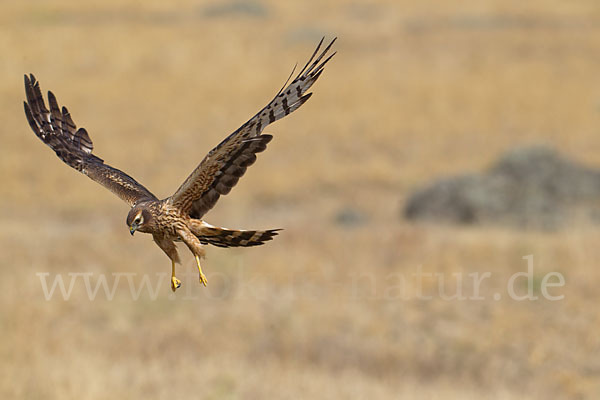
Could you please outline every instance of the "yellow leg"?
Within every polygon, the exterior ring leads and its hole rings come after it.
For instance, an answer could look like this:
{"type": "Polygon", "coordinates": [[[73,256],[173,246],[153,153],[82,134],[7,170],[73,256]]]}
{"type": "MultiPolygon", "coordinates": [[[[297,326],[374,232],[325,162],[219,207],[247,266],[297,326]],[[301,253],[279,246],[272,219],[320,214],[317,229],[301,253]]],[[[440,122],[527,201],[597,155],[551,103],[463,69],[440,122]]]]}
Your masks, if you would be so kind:
{"type": "Polygon", "coordinates": [[[200,259],[198,255],[195,255],[195,257],[197,264],[199,272],[199,281],[205,286],[207,286],[208,281],[204,274],[203,274],[200,263],[200,259]]]}
{"type": "Polygon", "coordinates": [[[176,278],[175,273],[175,263],[176,262],[172,261],[172,268],[171,287],[172,291],[174,292],[181,286],[181,282],[180,280],[176,278]]]}

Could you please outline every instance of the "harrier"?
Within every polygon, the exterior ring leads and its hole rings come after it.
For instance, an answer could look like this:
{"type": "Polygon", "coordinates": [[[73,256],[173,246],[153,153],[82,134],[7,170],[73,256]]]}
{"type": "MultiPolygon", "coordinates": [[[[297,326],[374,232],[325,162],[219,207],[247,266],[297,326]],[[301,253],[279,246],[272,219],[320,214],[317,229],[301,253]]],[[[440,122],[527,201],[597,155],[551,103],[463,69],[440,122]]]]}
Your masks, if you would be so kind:
{"type": "Polygon", "coordinates": [[[104,163],[103,159],[93,154],[93,144],[85,128],[77,128],[66,107],[59,108],[57,101],[52,92],[48,92],[49,111],[46,106],[38,82],[32,74],[25,76],[26,101],[24,107],[28,122],[35,134],[54,151],[63,162],[107,188],[131,206],[126,221],[132,236],[136,231],[152,234],[154,242],[166,253],[172,263],[171,287],[174,292],[182,283],[175,275],[175,264],[180,262],[175,242],[183,241],[195,257],[199,273],[199,281],[206,286],[207,280],[201,269],[200,260],[205,254],[203,246],[208,244],[221,247],[244,247],[260,245],[274,238],[279,229],[261,231],[253,230],[233,230],[212,226],[201,219],[216,203],[221,196],[229,193],[249,166],[255,162],[257,153],[264,151],[273,136],[261,133],[266,126],[288,115],[304,104],[312,94],[307,92],[321,74],[325,65],[335,54],[328,54],[336,38],[319,54],[323,38],[307,63],[291,83],[286,82],[270,103],[208,153],[192,173],[171,196],[161,200],[129,175],[104,163]]]}

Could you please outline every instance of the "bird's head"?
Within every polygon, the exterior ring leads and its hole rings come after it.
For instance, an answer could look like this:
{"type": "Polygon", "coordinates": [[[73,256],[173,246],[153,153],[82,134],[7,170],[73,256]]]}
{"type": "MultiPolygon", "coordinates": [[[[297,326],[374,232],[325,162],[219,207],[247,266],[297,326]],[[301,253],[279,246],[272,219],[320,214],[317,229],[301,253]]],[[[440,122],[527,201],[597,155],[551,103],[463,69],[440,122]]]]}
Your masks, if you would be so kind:
{"type": "Polygon", "coordinates": [[[131,235],[133,235],[135,231],[148,232],[152,222],[152,215],[148,209],[142,206],[137,206],[132,208],[128,214],[126,223],[129,228],[131,235]]]}

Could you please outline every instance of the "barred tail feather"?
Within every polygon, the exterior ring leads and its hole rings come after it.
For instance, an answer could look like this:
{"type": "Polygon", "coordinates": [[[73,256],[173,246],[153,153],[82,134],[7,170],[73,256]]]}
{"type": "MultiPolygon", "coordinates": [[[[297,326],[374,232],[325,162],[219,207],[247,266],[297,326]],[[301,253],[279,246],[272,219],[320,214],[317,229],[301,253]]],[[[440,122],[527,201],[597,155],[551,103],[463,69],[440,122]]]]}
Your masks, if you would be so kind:
{"type": "Polygon", "coordinates": [[[220,247],[248,247],[261,245],[268,241],[272,240],[280,229],[275,229],[262,231],[244,230],[230,230],[217,228],[218,233],[214,235],[206,235],[198,237],[203,244],[209,244],[220,247]]]}
{"type": "Polygon", "coordinates": [[[212,226],[202,221],[202,225],[200,229],[194,230],[194,234],[198,237],[202,244],[208,244],[220,247],[248,247],[261,245],[268,241],[272,240],[274,236],[276,236],[281,229],[261,230],[233,230],[212,226]]]}

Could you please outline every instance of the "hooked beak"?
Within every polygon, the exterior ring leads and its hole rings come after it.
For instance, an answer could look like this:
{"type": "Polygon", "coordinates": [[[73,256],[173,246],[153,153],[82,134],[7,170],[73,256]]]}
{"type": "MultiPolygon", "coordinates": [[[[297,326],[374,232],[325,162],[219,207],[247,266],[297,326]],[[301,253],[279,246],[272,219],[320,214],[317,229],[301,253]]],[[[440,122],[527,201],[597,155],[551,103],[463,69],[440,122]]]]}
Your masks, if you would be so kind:
{"type": "Polygon", "coordinates": [[[138,227],[137,224],[132,224],[130,227],[130,233],[133,237],[135,231],[139,228],[138,227]]]}

